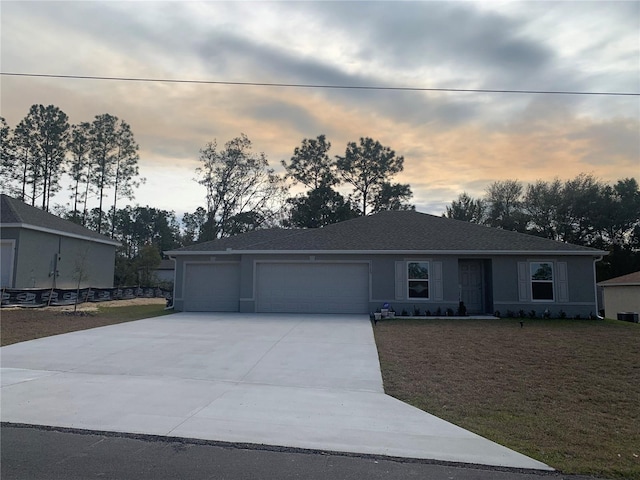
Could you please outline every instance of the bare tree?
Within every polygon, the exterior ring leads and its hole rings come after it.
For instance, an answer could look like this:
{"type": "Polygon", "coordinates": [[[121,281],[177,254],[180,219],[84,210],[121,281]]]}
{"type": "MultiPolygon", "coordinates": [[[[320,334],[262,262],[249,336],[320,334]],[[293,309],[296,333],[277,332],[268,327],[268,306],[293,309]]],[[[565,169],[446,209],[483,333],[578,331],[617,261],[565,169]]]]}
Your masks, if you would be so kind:
{"type": "MultiPolygon", "coordinates": [[[[225,144],[224,149],[219,149],[215,141],[208,143],[200,152],[201,167],[197,168],[197,182],[206,187],[207,220],[201,232],[200,240],[206,240],[218,237],[228,236],[237,226],[238,215],[248,212],[253,212],[251,219],[256,223],[250,228],[259,228],[268,224],[282,207],[286,190],[283,182],[268,165],[267,159],[264,153],[256,154],[252,152],[252,144],[246,135],[242,134],[225,144]]],[[[248,216],[241,216],[245,231],[248,216]]]]}

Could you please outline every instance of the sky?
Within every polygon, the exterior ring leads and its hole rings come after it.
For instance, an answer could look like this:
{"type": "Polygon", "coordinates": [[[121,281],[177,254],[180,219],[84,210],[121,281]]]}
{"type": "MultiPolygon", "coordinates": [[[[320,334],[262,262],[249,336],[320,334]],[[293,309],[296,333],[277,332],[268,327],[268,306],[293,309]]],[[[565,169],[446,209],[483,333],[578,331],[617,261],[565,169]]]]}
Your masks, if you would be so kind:
{"type": "MultiPolygon", "coordinates": [[[[469,2],[452,1],[190,2],[110,1],[34,2],[1,1],[1,72],[12,73],[342,86],[640,93],[640,1],[591,1],[469,2]]],[[[264,152],[273,168],[281,172],[280,160],[288,160],[302,140],[324,134],[332,145],[329,155],[343,155],[348,143],[369,136],[404,157],[404,171],[393,180],[411,185],[416,210],[439,215],[463,191],[479,198],[493,181],[515,179],[527,183],[540,180],[569,179],[585,171],[609,183],[628,177],[640,178],[640,96],[534,94],[304,88],[68,79],[0,76],[0,113],[13,128],[34,104],[57,105],[76,124],[107,112],[130,124],[140,148],[140,173],[146,180],[129,203],[175,211],[178,216],[206,205],[204,188],[194,181],[200,149],[215,139],[219,146],[243,133],[252,141],[255,152],[264,152]]],[[[59,204],[66,202],[66,191],[55,197],[59,204]]]]}

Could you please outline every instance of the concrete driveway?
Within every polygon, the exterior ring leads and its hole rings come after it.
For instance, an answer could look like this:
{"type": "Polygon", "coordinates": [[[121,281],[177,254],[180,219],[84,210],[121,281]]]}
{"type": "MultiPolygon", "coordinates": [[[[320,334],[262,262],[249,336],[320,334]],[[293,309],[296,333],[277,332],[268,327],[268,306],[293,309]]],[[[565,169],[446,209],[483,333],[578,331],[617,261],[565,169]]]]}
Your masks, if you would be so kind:
{"type": "Polygon", "coordinates": [[[383,394],[378,358],[370,322],[365,316],[182,313],[40,339],[1,348],[1,421],[7,422],[270,445],[522,468],[550,470],[547,466],[383,394]]]}

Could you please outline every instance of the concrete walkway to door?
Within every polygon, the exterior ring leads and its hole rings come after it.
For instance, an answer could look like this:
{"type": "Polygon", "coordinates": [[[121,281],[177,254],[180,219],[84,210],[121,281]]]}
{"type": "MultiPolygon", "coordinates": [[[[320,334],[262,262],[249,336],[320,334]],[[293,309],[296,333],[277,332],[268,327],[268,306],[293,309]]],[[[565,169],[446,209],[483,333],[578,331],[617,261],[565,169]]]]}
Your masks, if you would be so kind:
{"type": "Polygon", "coordinates": [[[547,466],[383,394],[378,357],[368,317],[331,315],[177,313],[172,315],[71,333],[7,346],[0,349],[2,366],[1,421],[7,422],[258,444],[522,468],[550,470],[547,466]]]}

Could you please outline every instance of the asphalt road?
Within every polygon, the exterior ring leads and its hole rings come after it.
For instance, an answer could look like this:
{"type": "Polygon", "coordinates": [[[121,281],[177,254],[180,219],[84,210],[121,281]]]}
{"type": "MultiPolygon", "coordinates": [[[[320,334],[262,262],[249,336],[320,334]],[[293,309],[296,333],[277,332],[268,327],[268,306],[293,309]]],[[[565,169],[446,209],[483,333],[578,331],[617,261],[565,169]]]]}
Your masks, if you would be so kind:
{"type": "Polygon", "coordinates": [[[1,456],[0,477],[4,480],[63,480],[112,479],[159,480],[164,479],[215,480],[281,480],[298,479],[321,480],[379,480],[409,479],[482,480],[580,480],[588,477],[567,476],[557,473],[506,470],[480,466],[435,464],[424,461],[297,450],[276,447],[240,445],[139,435],[105,433],[43,427],[3,424],[0,433],[1,456]]]}

